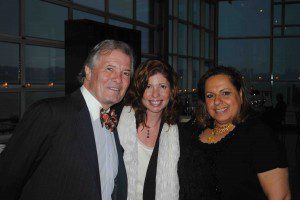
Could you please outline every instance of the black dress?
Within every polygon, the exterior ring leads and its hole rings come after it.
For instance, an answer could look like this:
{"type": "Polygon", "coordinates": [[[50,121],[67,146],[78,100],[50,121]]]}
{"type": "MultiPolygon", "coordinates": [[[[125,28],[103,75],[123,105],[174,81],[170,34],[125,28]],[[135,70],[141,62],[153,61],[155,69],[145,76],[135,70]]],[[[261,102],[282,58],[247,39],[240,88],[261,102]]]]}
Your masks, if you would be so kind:
{"type": "Polygon", "coordinates": [[[232,131],[220,141],[215,144],[207,144],[199,141],[199,135],[202,131],[196,128],[188,127],[181,128],[181,138],[184,138],[181,144],[181,155],[179,163],[180,191],[181,199],[212,199],[233,200],[231,199],[255,200],[266,199],[256,174],[280,167],[281,168],[287,167],[285,152],[283,147],[276,138],[272,136],[270,129],[258,120],[252,118],[243,123],[241,123],[232,131]]]}

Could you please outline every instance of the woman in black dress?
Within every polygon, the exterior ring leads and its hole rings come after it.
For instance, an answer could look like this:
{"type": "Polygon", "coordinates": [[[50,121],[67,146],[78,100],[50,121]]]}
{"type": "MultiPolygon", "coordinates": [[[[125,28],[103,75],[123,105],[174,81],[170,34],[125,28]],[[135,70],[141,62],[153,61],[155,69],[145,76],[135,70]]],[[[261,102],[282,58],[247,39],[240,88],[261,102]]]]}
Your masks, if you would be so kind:
{"type": "Polygon", "coordinates": [[[258,119],[250,114],[249,106],[242,77],[240,73],[234,69],[229,67],[215,67],[204,74],[198,84],[198,90],[200,97],[200,108],[197,114],[197,123],[194,127],[190,126],[181,127],[180,131],[181,139],[181,155],[179,163],[180,189],[180,198],[183,199],[244,199],[254,200],[265,199],[289,199],[291,198],[288,182],[288,173],[284,150],[280,143],[271,135],[271,130],[258,119]]]}

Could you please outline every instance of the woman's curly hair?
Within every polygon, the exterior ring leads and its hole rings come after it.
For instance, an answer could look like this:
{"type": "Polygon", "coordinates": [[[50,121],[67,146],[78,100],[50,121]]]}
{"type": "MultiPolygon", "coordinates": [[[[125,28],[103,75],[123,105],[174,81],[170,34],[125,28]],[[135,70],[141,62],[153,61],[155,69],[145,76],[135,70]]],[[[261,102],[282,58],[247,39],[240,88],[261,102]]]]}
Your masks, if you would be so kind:
{"type": "Polygon", "coordinates": [[[170,99],[167,107],[163,109],[162,116],[162,121],[169,125],[177,123],[178,117],[177,111],[178,107],[178,94],[179,90],[178,83],[178,78],[176,73],[171,66],[164,62],[160,60],[151,59],[141,63],[136,70],[134,74],[130,89],[128,92],[126,100],[125,99],[126,104],[132,106],[135,112],[136,122],[137,129],[140,124],[146,125],[146,107],[142,104],[142,99],[150,77],[156,74],[161,74],[167,79],[170,84],[170,99]]]}

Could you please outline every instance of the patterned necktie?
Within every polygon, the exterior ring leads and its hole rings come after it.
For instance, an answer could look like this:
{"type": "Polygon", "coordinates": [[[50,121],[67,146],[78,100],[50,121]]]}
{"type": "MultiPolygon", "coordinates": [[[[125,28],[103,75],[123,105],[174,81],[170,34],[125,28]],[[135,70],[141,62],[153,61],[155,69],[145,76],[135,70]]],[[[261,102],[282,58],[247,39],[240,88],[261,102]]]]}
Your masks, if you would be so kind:
{"type": "Polygon", "coordinates": [[[110,109],[110,111],[108,112],[102,108],[101,107],[100,114],[100,121],[103,128],[103,124],[105,126],[108,131],[109,129],[111,133],[112,132],[116,129],[117,123],[117,117],[115,111],[116,110],[110,109]]]}

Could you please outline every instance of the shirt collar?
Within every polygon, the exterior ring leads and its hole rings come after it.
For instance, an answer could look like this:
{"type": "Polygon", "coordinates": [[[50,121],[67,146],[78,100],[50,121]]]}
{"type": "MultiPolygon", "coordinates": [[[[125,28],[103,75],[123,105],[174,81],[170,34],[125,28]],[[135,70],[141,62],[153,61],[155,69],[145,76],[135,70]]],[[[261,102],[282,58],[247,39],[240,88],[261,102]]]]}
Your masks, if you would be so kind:
{"type": "MultiPolygon", "coordinates": [[[[102,107],[101,103],[83,86],[85,85],[82,85],[80,89],[85,100],[90,114],[93,121],[94,120],[99,119],[100,115],[100,111],[102,107]]],[[[107,113],[109,110],[108,108],[107,113]]]]}

